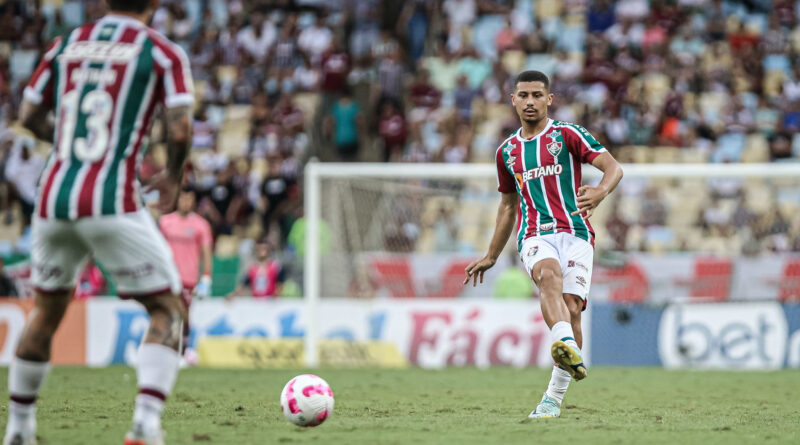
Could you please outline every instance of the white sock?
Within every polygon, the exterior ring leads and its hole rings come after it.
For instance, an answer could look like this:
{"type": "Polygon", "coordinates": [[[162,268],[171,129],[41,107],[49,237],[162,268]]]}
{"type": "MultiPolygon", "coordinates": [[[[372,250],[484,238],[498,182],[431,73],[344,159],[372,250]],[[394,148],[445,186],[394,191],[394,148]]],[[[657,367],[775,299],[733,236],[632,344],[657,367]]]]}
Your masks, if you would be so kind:
{"type": "Polygon", "coordinates": [[[551,330],[551,344],[559,340],[563,341],[576,350],[580,352],[580,350],[574,338],[574,334],[570,323],[563,321],[554,324],[551,330]]]}
{"type": "Polygon", "coordinates": [[[161,427],[161,417],[166,399],[171,392],[177,378],[179,359],[178,352],[166,346],[146,343],[140,347],[137,365],[137,372],[139,392],[136,398],[133,419],[133,424],[142,427],[146,435],[157,435],[161,427]]]}
{"type": "MultiPolygon", "coordinates": [[[[51,368],[50,362],[33,362],[14,357],[9,365],[8,388],[10,397],[9,408],[9,418],[7,428],[8,432],[15,432],[29,427],[35,428],[36,399],[41,388],[51,368]]],[[[22,431],[27,434],[35,433],[35,431],[22,431]]]]}
{"type": "Polygon", "coordinates": [[[554,366],[546,393],[548,397],[556,401],[561,404],[564,396],[569,386],[571,379],[571,375],[565,370],[557,366],[554,366]]]}

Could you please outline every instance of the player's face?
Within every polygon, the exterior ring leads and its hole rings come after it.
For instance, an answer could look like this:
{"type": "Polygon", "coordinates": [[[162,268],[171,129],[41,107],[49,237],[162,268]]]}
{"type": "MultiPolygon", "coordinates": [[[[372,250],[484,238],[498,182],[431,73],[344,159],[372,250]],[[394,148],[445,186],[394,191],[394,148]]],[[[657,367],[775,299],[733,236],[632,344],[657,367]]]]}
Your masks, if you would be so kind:
{"type": "Polygon", "coordinates": [[[531,123],[537,122],[547,117],[547,109],[552,104],[553,96],[547,89],[543,82],[537,81],[532,82],[522,82],[518,83],[514,93],[511,97],[512,101],[517,113],[521,120],[531,123]]]}

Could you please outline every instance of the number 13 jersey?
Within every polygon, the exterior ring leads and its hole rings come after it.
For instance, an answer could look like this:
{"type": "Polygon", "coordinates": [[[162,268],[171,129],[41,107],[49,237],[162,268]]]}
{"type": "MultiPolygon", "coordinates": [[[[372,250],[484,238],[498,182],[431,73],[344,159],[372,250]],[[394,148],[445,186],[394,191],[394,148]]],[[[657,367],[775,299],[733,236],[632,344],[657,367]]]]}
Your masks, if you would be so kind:
{"type": "Polygon", "coordinates": [[[36,203],[36,215],[41,218],[71,220],[82,218],[135,212],[142,207],[139,182],[137,176],[157,106],[178,107],[191,106],[195,100],[188,57],[180,47],[138,21],[124,16],[108,15],[98,21],[78,28],[65,37],[57,39],[41,61],[24,92],[26,101],[55,109],[54,148],[41,175],[36,203]]]}

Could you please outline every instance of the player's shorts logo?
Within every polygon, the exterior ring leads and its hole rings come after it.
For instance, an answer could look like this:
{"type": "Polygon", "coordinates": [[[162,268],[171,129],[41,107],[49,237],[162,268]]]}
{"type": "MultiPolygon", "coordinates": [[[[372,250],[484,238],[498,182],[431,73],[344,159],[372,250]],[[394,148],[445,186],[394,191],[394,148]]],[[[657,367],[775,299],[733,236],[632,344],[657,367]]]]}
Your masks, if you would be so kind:
{"type": "Polygon", "coordinates": [[[582,276],[577,276],[576,279],[576,283],[580,285],[585,288],[586,286],[586,279],[582,276]]]}
{"type": "Polygon", "coordinates": [[[586,272],[588,272],[588,268],[583,263],[574,261],[575,260],[569,260],[568,263],[568,268],[572,268],[577,267],[585,271],[586,272]]]}
{"type": "Polygon", "coordinates": [[[538,246],[533,246],[528,250],[527,255],[528,256],[535,256],[538,252],[538,246]]]}

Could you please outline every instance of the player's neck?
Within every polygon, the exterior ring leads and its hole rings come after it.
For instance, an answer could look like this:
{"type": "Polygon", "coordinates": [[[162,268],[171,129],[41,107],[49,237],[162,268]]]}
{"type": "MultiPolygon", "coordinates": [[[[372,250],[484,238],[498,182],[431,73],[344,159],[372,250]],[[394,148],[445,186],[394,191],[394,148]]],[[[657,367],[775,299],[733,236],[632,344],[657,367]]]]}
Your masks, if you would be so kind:
{"type": "Polygon", "coordinates": [[[534,122],[526,121],[521,119],[521,127],[520,136],[525,139],[530,139],[542,132],[546,127],[550,119],[546,116],[544,118],[534,122]]]}
{"type": "Polygon", "coordinates": [[[179,211],[178,213],[181,218],[186,218],[192,213],[191,211],[187,212],[181,212],[179,211]]]}
{"type": "Polygon", "coordinates": [[[112,15],[125,17],[139,21],[146,25],[149,21],[149,11],[142,13],[136,13],[128,11],[115,11],[113,10],[108,13],[108,15],[112,15]]]}

